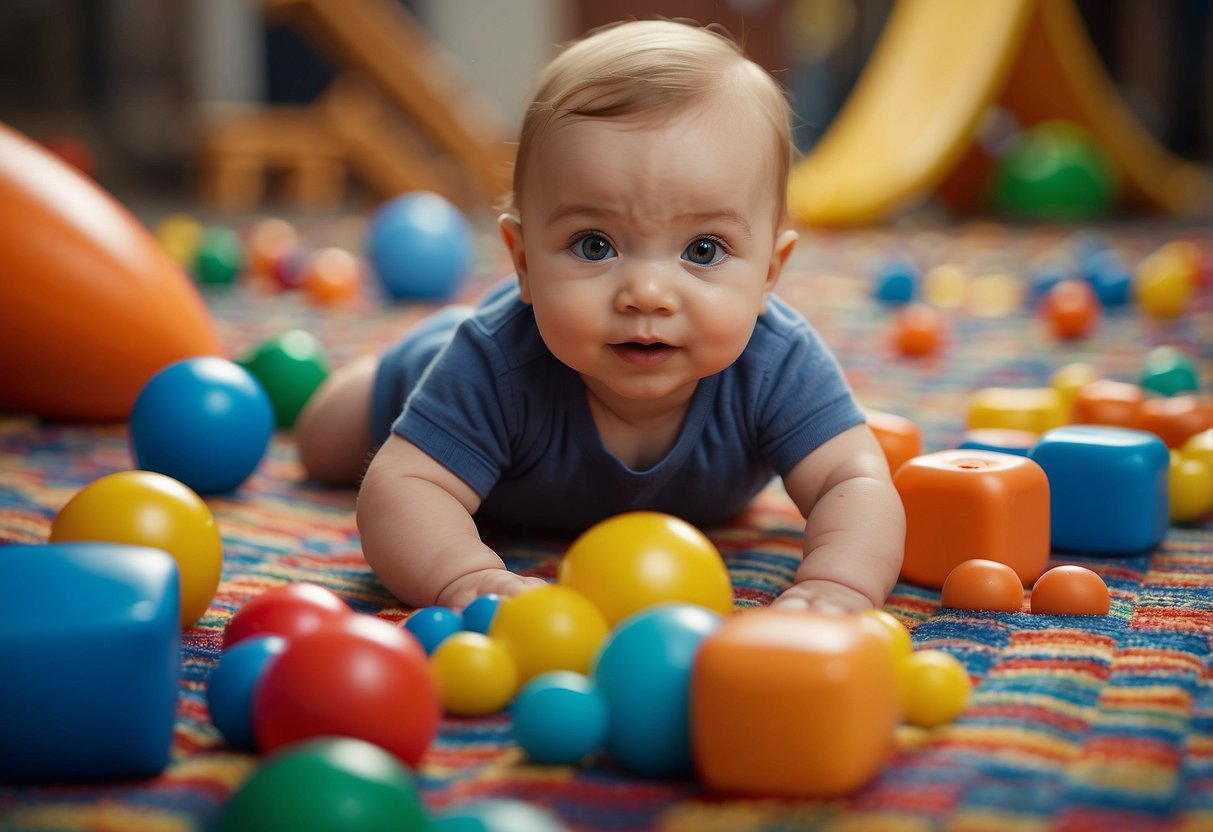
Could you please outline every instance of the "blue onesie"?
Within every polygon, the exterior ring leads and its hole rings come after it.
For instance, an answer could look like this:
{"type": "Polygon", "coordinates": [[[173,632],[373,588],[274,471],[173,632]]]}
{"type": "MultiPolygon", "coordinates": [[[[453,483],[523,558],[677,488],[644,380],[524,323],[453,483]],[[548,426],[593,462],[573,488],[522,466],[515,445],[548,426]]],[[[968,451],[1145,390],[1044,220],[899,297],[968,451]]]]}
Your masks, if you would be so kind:
{"type": "Polygon", "coordinates": [[[384,353],[375,384],[372,412],[374,439],[380,443],[392,432],[408,439],[462,479],[483,498],[477,516],[505,523],[577,533],[610,515],[641,509],[668,512],[701,527],[723,522],[742,510],[775,475],[783,475],[820,444],[864,420],[834,359],[804,318],[780,299],[772,297],[745,351],[731,367],[698,383],[677,442],[664,459],[647,470],[634,471],[619,461],[600,441],[580,376],[551,355],[537,330],[531,308],[520,300],[516,282],[511,280],[491,290],[474,310],[453,307],[425,320],[384,353]]]}

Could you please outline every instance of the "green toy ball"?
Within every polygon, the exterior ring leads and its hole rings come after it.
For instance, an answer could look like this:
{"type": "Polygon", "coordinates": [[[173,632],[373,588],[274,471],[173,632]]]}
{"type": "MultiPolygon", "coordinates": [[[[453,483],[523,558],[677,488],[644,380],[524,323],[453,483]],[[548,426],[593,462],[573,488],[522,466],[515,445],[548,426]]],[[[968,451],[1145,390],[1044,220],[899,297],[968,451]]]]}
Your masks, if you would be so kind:
{"type": "Polygon", "coordinates": [[[1150,351],[1143,362],[1140,378],[1140,385],[1148,391],[1166,397],[1187,393],[1193,393],[1199,391],[1200,383],[1198,371],[1194,361],[1181,350],[1170,346],[1159,346],[1150,351]]]}
{"type": "Polygon", "coordinates": [[[1104,216],[1114,203],[1117,191],[1116,173],[1108,154],[1087,131],[1073,123],[1056,120],[1041,123],[1018,134],[998,161],[992,177],[992,201],[996,211],[1014,218],[1060,221],[1088,220],[1104,216]]]}
{"type": "Polygon", "coordinates": [[[291,429],[309,399],[329,374],[329,365],[322,346],[314,336],[304,330],[291,330],[279,336],[260,343],[241,356],[237,362],[260,382],[268,394],[278,427],[291,429]]]}
{"type": "Polygon", "coordinates": [[[317,832],[371,832],[375,830],[405,830],[423,832],[432,828],[421,802],[412,776],[404,765],[381,747],[354,738],[326,737],[294,744],[267,759],[237,790],[227,805],[219,832],[317,832]]]}
{"type": "Polygon", "coordinates": [[[235,282],[244,269],[246,258],[245,248],[238,234],[230,229],[219,227],[210,227],[204,231],[197,245],[194,262],[194,272],[198,282],[207,285],[229,285],[235,282]]]}

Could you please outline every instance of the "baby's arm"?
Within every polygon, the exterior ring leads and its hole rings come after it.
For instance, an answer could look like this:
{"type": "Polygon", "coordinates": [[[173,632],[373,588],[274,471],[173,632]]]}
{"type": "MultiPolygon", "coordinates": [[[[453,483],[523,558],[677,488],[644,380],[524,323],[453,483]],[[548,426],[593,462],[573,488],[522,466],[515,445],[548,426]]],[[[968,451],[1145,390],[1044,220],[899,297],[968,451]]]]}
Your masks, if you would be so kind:
{"type": "Polygon", "coordinates": [[[377,452],[366,473],[358,496],[357,519],[365,559],[386,587],[399,599],[413,607],[439,604],[460,609],[482,594],[511,595],[544,582],[537,578],[525,578],[508,572],[501,558],[482,542],[472,516],[479,506],[481,498],[467,484],[412,443],[394,435],[377,452]]]}
{"type": "Polygon", "coordinates": [[[904,553],[905,520],[902,502],[892,483],[886,458],[866,425],[858,425],[829,440],[798,463],[784,479],[786,490],[807,519],[804,537],[804,557],[795,574],[794,584],[776,600],[776,604],[840,612],[856,612],[882,606],[897,580],[904,553]]]}

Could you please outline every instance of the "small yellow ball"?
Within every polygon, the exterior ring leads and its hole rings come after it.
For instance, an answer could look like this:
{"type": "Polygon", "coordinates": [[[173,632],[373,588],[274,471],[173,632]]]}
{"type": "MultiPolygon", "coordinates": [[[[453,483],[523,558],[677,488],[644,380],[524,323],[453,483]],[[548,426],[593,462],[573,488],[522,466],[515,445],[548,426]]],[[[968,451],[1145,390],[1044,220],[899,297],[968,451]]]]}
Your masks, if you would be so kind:
{"type": "Polygon", "coordinates": [[[951,722],[963,711],[967,704],[971,689],[971,683],[966,670],[962,663],[949,653],[937,650],[920,650],[905,658],[902,665],[905,698],[903,704],[904,719],[908,724],[920,727],[931,728],[951,722]]]}
{"type": "Polygon", "coordinates": [[[448,713],[460,716],[480,716],[495,713],[505,708],[513,698],[518,688],[518,672],[512,657],[504,645],[480,633],[464,631],[450,636],[437,647],[430,658],[444,708],[448,713]]]}
{"type": "Polygon", "coordinates": [[[503,645],[513,658],[518,671],[518,684],[523,684],[541,673],[554,670],[568,670],[588,675],[595,655],[608,634],[608,625],[598,608],[577,591],[560,585],[545,585],[503,600],[500,604],[489,631],[489,636],[503,645]]]}
{"type": "Polygon", "coordinates": [[[1213,468],[1202,458],[1185,456],[1181,451],[1172,451],[1170,456],[1169,479],[1170,505],[1170,516],[1173,523],[1185,523],[1200,519],[1213,509],[1213,468]]]}

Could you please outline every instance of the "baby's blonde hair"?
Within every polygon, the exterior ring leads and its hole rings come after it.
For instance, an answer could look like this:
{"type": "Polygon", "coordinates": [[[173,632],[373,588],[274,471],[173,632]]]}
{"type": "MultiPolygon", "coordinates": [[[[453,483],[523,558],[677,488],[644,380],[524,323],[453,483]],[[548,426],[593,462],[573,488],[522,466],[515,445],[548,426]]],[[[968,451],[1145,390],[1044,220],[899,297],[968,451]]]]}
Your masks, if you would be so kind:
{"type": "Polygon", "coordinates": [[[674,115],[724,89],[740,84],[759,106],[769,122],[776,171],[777,221],[782,222],[786,211],[786,182],[792,156],[791,113],[786,94],[768,73],[746,57],[740,46],[723,31],[670,20],[633,20],[600,28],[565,48],[540,74],[522,123],[513,177],[513,190],[505,209],[516,217],[529,154],[540,137],[557,122],[567,118],[603,119],[674,115]]]}

